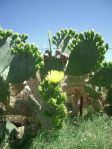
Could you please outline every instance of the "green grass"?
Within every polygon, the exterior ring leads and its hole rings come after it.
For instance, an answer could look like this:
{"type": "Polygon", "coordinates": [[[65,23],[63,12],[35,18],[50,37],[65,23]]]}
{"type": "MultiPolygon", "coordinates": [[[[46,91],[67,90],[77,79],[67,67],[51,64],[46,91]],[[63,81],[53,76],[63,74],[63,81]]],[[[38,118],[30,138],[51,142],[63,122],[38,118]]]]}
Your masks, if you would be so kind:
{"type": "Polygon", "coordinates": [[[80,117],[68,120],[67,120],[66,124],[63,129],[59,130],[60,131],[50,130],[40,130],[35,138],[31,141],[27,140],[23,143],[21,147],[18,148],[25,149],[112,149],[112,118],[111,118],[104,114],[102,115],[94,114],[91,116],[89,116],[89,119],[87,116],[85,117],[80,118],[80,117]]]}
{"type": "Polygon", "coordinates": [[[77,120],[75,120],[75,123],[67,123],[64,128],[57,132],[52,130],[53,131],[49,131],[41,130],[35,139],[33,139],[33,141],[30,146],[30,149],[112,149],[112,119],[111,119],[105,115],[101,116],[99,116],[93,115],[91,119],[85,120],[86,119],[77,118],[77,120]]]}

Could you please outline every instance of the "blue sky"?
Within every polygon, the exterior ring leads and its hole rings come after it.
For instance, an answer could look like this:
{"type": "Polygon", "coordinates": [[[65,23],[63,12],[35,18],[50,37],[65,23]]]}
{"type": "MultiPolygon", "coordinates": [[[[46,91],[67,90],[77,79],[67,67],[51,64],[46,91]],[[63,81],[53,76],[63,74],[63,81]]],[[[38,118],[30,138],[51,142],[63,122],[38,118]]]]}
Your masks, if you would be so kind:
{"type": "MultiPolygon", "coordinates": [[[[42,48],[48,45],[48,41],[47,34],[49,30],[53,33],[62,28],[73,28],[77,30],[78,32],[82,32],[85,30],[94,29],[102,34],[106,42],[108,42],[110,47],[112,47],[112,1],[110,0],[0,0],[0,24],[3,28],[12,29],[15,31],[22,33],[26,33],[29,34],[29,40],[31,43],[33,42],[37,44],[42,48]]],[[[112,60],[112,49],[110,49],[106,57],[108,60],[112,60]]]]}

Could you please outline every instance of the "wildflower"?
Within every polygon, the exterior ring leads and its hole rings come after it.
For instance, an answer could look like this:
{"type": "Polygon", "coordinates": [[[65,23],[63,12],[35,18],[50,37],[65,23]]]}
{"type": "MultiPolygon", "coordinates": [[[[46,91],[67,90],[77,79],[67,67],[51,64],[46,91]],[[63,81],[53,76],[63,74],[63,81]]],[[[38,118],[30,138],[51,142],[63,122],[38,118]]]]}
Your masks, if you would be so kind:
{"type": "Polygon", "coordinates": [[[56,84],[63,80],[64,78],[64,72],[60,71],[52,70],[53,71],[49,71],[47,77],[47,78],[51,83],[55,83],[56,84]]]}

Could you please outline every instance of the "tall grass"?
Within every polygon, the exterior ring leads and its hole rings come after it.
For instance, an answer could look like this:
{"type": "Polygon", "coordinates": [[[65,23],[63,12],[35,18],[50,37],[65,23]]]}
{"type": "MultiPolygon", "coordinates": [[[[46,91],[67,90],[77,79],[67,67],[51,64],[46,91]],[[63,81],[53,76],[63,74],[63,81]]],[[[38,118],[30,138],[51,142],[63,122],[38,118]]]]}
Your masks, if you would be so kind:
{"type": "MultiPolygon", "coordinates": [[[[67,119],[66,123],[63,129],[57,131],[55,130],[42,130],[44,129],[39,130],[38,134],[37,135],[34,139],[26,138],[26,139],[22,145],[17,147],[17,145],[12,149],[112,149],[112,118],[104,114],[103,115],[99,114],[91,114],[87,116],[84,115],[81,119],[81,117],[72,118],[67,119]]],[[[4,149],[10,149],[9,145],[8,147],[4,149]]]]}
{"type": "Polygon", "coordinates": [[[92,115],[91,119],[85,120],[87,119],[78,118],[70,123],[68,122],[65,126],[64,128],[59,131],[53,131],[55,130],[50,131],[42,130],[39,132],[37,136],[33,141],[30,147],[30,149],[112,149],[112,119],[105,115],[101,116],[92,115]]]}

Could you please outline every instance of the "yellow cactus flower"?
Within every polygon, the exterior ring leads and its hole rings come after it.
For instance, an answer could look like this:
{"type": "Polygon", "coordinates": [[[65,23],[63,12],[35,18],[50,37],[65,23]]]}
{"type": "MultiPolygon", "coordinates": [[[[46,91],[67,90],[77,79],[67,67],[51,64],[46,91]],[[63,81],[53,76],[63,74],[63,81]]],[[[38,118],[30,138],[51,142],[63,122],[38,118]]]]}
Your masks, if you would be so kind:
{"type": "Polygon", "coordinates": [[[54,84],[58,83],[64,79],[64,72],[60,71],[53,70],[48,72],[47,79],[52,83],[56,83],[54,84]]]}

